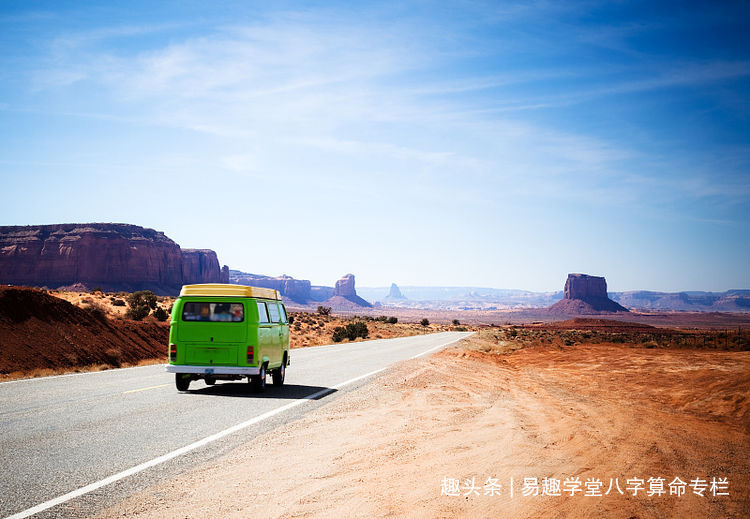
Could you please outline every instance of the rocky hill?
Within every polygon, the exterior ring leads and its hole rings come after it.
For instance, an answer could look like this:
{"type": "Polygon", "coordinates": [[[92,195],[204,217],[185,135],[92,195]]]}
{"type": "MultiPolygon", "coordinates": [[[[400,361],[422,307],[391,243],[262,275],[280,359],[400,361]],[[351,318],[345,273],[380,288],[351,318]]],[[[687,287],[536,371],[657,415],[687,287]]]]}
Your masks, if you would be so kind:
{"type": "Polygon", "coordinates": [[[112,223],[89,223],[30,226],[0,226],[0,283],[57,288],[75,286],[80,289],[100,288],[112,291],[124,290],[129,291],[147,289],[160,294],[176,294],[183,284],[217,282],[228,282],[228,269],[221,270],[215,251],[202,249],[181,249],[179,245],[158,231],[133,225],[112,223]]]}
{"type": "Polygon", "coordinates": [[[36,370],[69,370],[92,365],[118,366],[151,359],[165,359],[165,346],[168,342],[169,327],[167,323],[142,322],[114,319],[110,320],[100,312],[85,310],[37,289],[13,287],[0,287],[0,335],[2,339],[0,351],[0,376],[13,373],[28,374],[39,374],[36,370]]]}
{"type": "Polygon", "coordinates": [[[565,283],[563,299],[550,307],[548,312],[558,315],[568,315],[591,314],[615,312],[629,312],[626,308],[608,298],[606,281],[604,277],[592,276],[584,274],[569,274],[565,283]]]}

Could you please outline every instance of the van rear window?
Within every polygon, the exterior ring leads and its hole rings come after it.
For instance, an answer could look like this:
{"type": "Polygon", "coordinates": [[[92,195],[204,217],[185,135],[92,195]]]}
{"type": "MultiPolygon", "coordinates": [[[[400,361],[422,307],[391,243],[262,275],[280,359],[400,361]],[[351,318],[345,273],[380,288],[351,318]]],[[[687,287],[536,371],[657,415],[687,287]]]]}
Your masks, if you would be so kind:
{"type": "Polygon", "coordinates": [[[182,321],[205,322],[242,322],[244,319],[244,308],[242,303],[231,303],[191,302],[186,302],[183,307],[182,321]]]}

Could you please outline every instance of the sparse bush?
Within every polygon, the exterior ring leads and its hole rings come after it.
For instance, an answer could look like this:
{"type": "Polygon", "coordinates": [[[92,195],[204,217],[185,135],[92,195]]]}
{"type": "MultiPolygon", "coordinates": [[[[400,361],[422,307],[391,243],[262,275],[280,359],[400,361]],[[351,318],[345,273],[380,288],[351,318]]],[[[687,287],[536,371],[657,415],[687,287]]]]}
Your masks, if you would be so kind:
{"type": "Polygon", "coordinates": [[[344,339],[347,338],[346,332],[344,327],[339,326],[335,328],[334,329],[332,339],[335,342],[340,342],[344,339]]]}
{"type": "Polygon", "coordinates": [[[321,315],[326,316],[330,315],[332,308],[333,307],[329,307],[323,306],[322,305],[317,307],[317,313],[321,315]]]}
{"type": "Polygon", "coordinates": [[[165,311],[162,307],[158,307],[154,312],[153,314],[156,319],[161,322],[162,322],[166,321],[169,316],[169,315],[166,310],[165,311]]]}
{"type": "Polygon", "coordinates": [[[126,318],[137,321],[142,321],[150,313],[150,309],[146,306],[135,306],[137,307],[132,307],[127,310],[125,314],[126,318]]]}
{"type": "Polygon", "coordinates": [[[424,327],[430,326],[429,325],[430,323],[428,319],[427,318],[423,318],[420,324],[424,327]]]}
{"type": "Polygon", "coordinates": [[[156,308],[157,304],[157,297],[152,291],[138,291],[129,295],[127,299],[128,304],[130,307],[126,313],[126,317],[138,321],[143,320],[150,312],[151,310],[156,308]]]}
{"type": "Polygon", "coordinates": [[[344,339],[354,340],[358,337],[367,338],[369,334],[367,326],[364,322],[358,321],[359,322],[349,323],[342,327],[340,326],[335,328],[333,332],[333,342],[340,342],[344,339]]]}
{"type": "Polygon", "coordinates": [[[120,299],[113,299],[112,302],[112,306],[126,306],[126,302],[124,300],[120,299]]]}
{"type": "Polygon", "coordinates": [[[92,294],[99,293],[103,292],[102,291],[101,287],[96,287],[91,290],[91,292],[92,294]]]}
{"type": "Polygon", "coordinates": [[[390,324],[396,324],[398,321],[399,320],[395,317],[389,317],[387,321],[390,324]]]}
{"type": "Polygon", "coordinates": [[[467,328],[462,326],[458,326],[453,330],[463,332],[467,331],[467,328]]]}
{"type": "Polygon", "coordinates": [[[122,362],[122,353],[119,349],[115,348],[110,348],[104,351],[104,358],[107,363],[111,365],[116,367],[120,367],[122,362]]]}
{"type": "Polygon", "coordinates": [[[101,321],[107,320],[107,313],[105,308],[101,305],[95,302],[92,302],[85,305],[83,309],[90,313],[93,317],[101,321]]]}
{"type": "Polygon", "coordinates": [[[454,326],[458,326],[460,325],[460,321],[458,319],[454,319],[452,322],[452,323],[454,326]]]}
{"type": "Polygon", "coordinates": [[[295,323],[295,316],[290,314],[289,316],[288,314],[288,322],[290,325],[295,323]]]}

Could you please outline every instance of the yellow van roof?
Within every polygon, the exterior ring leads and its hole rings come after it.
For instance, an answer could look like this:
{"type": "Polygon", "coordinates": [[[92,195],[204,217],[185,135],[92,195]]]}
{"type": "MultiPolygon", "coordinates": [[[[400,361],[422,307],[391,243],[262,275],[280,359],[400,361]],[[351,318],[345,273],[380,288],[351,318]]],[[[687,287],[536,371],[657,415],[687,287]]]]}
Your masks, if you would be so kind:
{"type": "Polygon", "coordinates": [[[192,285],[185,285],[181,288],[180,297],[185,296],[244,297],[264,298],[269,299],[281,300],[282,298],[278,291],[274,289],[231,284],[194,284],[192,285]]]}

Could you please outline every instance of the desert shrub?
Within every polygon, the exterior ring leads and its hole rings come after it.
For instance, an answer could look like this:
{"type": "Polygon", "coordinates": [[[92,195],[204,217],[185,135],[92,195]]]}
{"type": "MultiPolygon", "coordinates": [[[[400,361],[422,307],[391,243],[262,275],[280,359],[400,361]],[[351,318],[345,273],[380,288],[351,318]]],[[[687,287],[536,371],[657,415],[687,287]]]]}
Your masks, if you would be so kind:
{"type": "Polygon", "coordinates": [[[388,318],[389,317],[382,315],[384,316],[380,316],[376,318],[375,317],[375,321],[382,322],[387,322],[388,318]]]}
{"type": "Polygon", "coordinates": [[[462,326],[456,326],[458,327],[454,328],[455,331],[459,331],[463,332],[467,331],[467,328],[462,326]]]}
{"type": "Polygon", "coordinates": [[[317,307],[317,313],[321,315],[326,316],[330,315],[332,308],[330,307],[322,306],[322,305],[317,307]]]}
{"type": "Polygon", "coordinates": [[[643,343],[643,347],[649,349],[657,348],[658,346],[658,344],[654,341],[650,341],[643,343]]]}
{"type": "Polygon", "coordinates": [[[112,306],[126,306],[126,302],[124,300],[120,299],[113,299],[112,302],[112,306]]]}
{"type": "Polygon", "coordinates": [[[93,317],[101,321],[107,320],[107,313],[105,307],[95,302],[90,302],[83,307],[83,309],[90,313],[93,317]]]}
{"type": "Polygon", "coordinates": [[[344,327],[339,326],[335,328],[334,329],[332,339],[335,342],[340,342],[347,337],[344,327]]]}
{"type": "Polygon", "coordinates": [[[456,326],[460,325],[460,321],[458,319],[454,319],[452,322],[453,325],[456,326]]]}
{"type": "Polygon", "coordinates": [[[420,323],[423,327],[425,327],[429,326],[430,323],[428,319],[427,318],[423,318],[420,323]]]}
{"type": "Polygon", "coordinates": [[[116,367],[120,367],[122,362],[122,354],[120,350],[116,348],[110,348],[104,351],[104,358],[107,363],[111,365],[116,367]]]}
{"type": "Polygon", "coordinates": [[[127,310],[124,317],[137,321],[141,321],[150,313],[150,309],[146,306],[135,306],[137,307],[132,307],[127,310]]]}
{"type": "Polygon", "coordinates": [[[367,326],[364,322],[358,321],[359,322],[349,323],[342,327],[340,326],[335,328],[333,332],[333,342],[340,342],[344,339],[354,340],[358,337],[366,338],[370,334],[367,326]]]}
{"type": "Polygon", "coordinates": [[[389,317],[387,321],[387,323],[391,324],[395,324],[398,322],[398,318],[394,317],[389,317]]]}
{"type": "Polygon", "coordinates": [[[92,294],[99,293],[103,292],[102,291],[101,287],[96,287],[91,290],[91,292],[92,294]]]}
{"type": "Polygon", "coordinates": [[[127,299],[128,303],[131,307],[133,306],[144,305],[148,306],[152,310],[156,308],[157,304],[157,299],[156,295],[152,292],[147,290],[135,292],[129,295],[127,299]]]}
{"type": "Polygon", "coordinates": [[[518,334],[518,332],[516,328],[515,327],[511,327],[505,331],[507,339],[508,338],[515,338],[518,334]]]}
{"type": "Polygon", "coordinates": [[[126,313],[127,318],[139,321],[145,318],[149,314],[151,310],[156,308],[157,304],[157,297],[152,291],[138,291],[129,295],[127,299],[128,305],[130,307],[126,313]]]}
{"type": "Polygon", "coordinates": [[[161,322],[162,322],[166,321],[169,316],[169,315],[166,310],[165,311],[162,307],[158,307],[154,312],[153,314],[156,319],[161,322]]]}
{"type": "Polygon", "coordinates": [[[295,320],[295,316],[291,314],[289,315],[288,316],[288,323],[290,324],[294,324],[295,320]]]}

